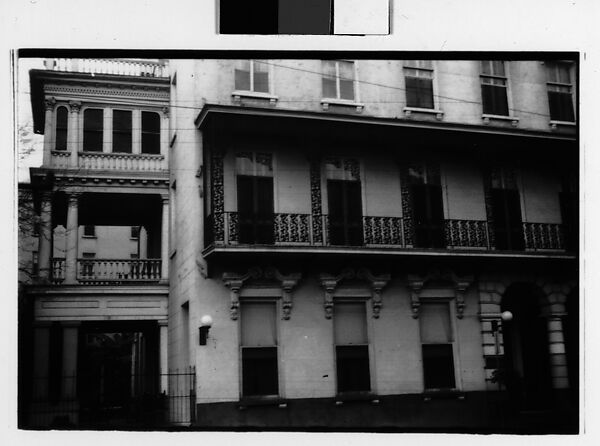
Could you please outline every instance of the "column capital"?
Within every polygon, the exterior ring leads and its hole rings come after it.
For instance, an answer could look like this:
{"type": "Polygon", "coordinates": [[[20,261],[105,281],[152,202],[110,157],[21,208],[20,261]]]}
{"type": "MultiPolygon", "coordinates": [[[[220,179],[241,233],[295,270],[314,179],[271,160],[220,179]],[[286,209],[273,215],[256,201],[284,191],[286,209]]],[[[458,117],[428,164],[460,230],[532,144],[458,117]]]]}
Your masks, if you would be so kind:
{"type": "Polygon", "coordinates": [[[168,118],[169,114],[169,107],[165,106],[163,107],[162,108],[163,116],[164,118],[168,118]]]}
{"type": "Polygon", "coordinates": [[[82,193],[80,192],[72,192],[68,194],[68,202],[69,206],[77,206],[78,204],[79,198],[81,197],[82,193]]]}
{"type": "Polygon", "coordinates": [[[161,193],[161,200],[163,205],[168,205],[169,203],[169,196],[167,195],[162,195],[161,193]]]}
{"type": "Polygon", "coordinates": [[[40,192],[40,194],[42,201],[49,201],[52,199],[53,193],[51,190],[44,190],[40,192]]]}
{"type": "Polygon", "coordinates": [[[80,101],[69,101],[69,104],[71,112],[77,114],[80,112],[81,108],[82,105],[80,101]]]}
{"type": "Polygon", "coordinates": [[[53,97],[49,97],[44,100],[45,110],[49,111],[53,110],[56,104],[56,99],[53,97]]]}

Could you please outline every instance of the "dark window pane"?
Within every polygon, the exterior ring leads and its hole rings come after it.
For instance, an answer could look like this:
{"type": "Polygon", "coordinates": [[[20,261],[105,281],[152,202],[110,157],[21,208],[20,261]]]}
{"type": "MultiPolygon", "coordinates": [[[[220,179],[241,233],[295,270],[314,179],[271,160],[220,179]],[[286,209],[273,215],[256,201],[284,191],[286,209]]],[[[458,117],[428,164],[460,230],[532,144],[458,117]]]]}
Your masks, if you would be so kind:
{"type": "Polygon", "coordinates": [[[368,346],[336,346],[336,353],[337,379],[337,387],[338,393],[350,391],[371,391],[370,380],[369,359],[368,346]]]}
{"type": "Polygon", "coordinates": [[[94,236],[96,235],[95,230],[95,226],[93,225],[84,225],[84,235],[87,236],[94,236]]]}
{"type": "Polygon", "coordinates": [[[493,212],[495,242],[497,249],[524,250],[524,239],[523,234],[519,192],[515,190],[492,189],[491,194],[492,214],[493,212]]]}
{"type": "Polygon", "coordinates": [[[413,184],[411,187],[411,195],[413,207],[413,211],[415,238],[415,244],[417,247],[430,248],[445,248],[444,231],[443,200],[441,186],[434,184],[413,184]]]}
{"type": "Polygon", "coordinates": [[[482,87],[482,93],[483,113],[504,116],[508,116],[508,107],[506,87],[493,85],[483,84],[482,87]]]}
{"type": "Polygon", "coordinates": [[[452,344],[422,344],[424,380],[425,389],[451,389],[455,387],[455,378],[452,344]]]}
{"type": "Polygon", "coordinates": [[[577,192],[560,192],[559,196],[563,226],[563,231],[565,239],[566,248],[570,251],[577,251],[579,243],[578,238],[579,219],[578,208],[578,196],[577,192]]]}
{"type": "Polygon", "coordinates": [[[55,150],[67,150],[67,142],[68,120],[68,112],[66,107],[58,107],[57,111],[56,122],[56,133],[55,150]]]}
{"type": "Polygon", "coordinates": [[[359,246],[363,244],[362,211],[361,184],[360,181],[328,180],[328,187],[327,191],[328,195],[329,213],[329,242],[333,245],[342,245],[359,246]]]}
{"type": "Polygon", "coordinates": [[[132,115],[131,111],[113,110],[113,152],[131,153],[132,149],[132,115]]]}
{"type": "Polygon", "coordinates": [[[254,87],[253,91],[258,92],[268,93],[269,92],[268,83],[268,72],[255,72],[254,75],[254,87]]]}
{"type": "Polygon", "coordinates": [[[51,325],[49,332],[48,372],[49,398],[51,402],[56,402],[60,399],[62,375],[63,337],[62,327],[57,321],[51,325]]]}
{"type": "Polygon", "coordinates": [[[336,87],[336,82],[335,78],[327,77],[323,77],[322,79],[323,93],[323,97],[326,98],[337,98],[336,87]]]}
{"type": "Polygon", "coordinates": [[[242,395],[247,396],[278,395],[277,347],[262,347],[260,348],[242,348],[242,395]]]}
{"type": "Polygon", "coordinates": [[[433,109],[433,88],[431,79],[407,76],[405,77],[406,85],[407,106],[410,107],[433,109]]]}
{"type": "Polygon", "coordinates": [[[250,91],[250,72],[238,69],[235,69],[235,90],[250,91]]]}
{"type": "Polygon", "coordinates": [[[551,120],[556,120],[570,122],[574,122],[574,113],[571,93],[566,93],[549,91],[548,93],[550,113],[551,120]]]}
{"type": "Polygon", "coordinates": [[[160,154],[160,117],[158,113],[150,112],[142,112],[142,153],[151,154],[160,154]]]}
{"type": "Polygon", "coordinates": [[[350,100],[354,100],[354,84],[353,80],[349,80],[341,79],[339,80],[340,86],[340,99],[350,100]]]}
{"type": "Polygon", "coordinates": [[[84,112],[84,132],[83,151],[102,151],[103,139],[103,110],[99,109],[86,109],[84,112]]]}
{"type": "Polygon", "coordinates": [[[261,177],[237,175],[237,188],[239,231],[239,243],[272,244],[274,239],[273,189],[273,180],[269,177],[261,177]]]}

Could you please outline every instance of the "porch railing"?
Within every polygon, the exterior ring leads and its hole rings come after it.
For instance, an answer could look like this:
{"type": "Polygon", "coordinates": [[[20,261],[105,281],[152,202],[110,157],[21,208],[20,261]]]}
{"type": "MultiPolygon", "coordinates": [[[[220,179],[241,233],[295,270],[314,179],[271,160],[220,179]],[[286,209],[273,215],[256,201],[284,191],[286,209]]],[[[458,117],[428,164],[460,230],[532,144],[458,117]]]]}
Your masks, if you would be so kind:
{"type": "Polygon", "coordinates": [[[58,284],[63,282],[65,278],[65,258],[52,258],[52,282],[58,284]]]}
{"type": "MultiPolygon", "coordinates": [[[[272,244],[276,246],[329,246],[330,234],[329,216],[304,214],[278,213],[273,215],[272,223],[273,233],[272,244]]],[[[407,223],[403,217],[362,216],[362,229],[363,235],[362,246],[381,247],[412,248],[419,249],[413,242],[411,228],[414,222],[407,223]]],[[[444,237],[446,249],[461,249],[494,250],[492,233],[494,229],[492,224],[485,220],[446,219],[444,223],[444,237]]],[[[523,223],[523,231],[526,251],[561,251],[565,249],[562,225],[545,223],[523,223]]],[[[210,215],[206,221],[206,244],[229,245],[240,245],[240,225],[238,212],[226,212],[221,215],[210,215]]]]}
{"type": "Polygon", "coordinates": [[[161,277],[161,259],[91,259],[81,258],[77,260],[77,278],[79,282],[144,281],[158,281],[161,277]]]}
{"type": "Polygon", "coordinates": [[[168,65],[162,62],[130,59],[94,59],[86,58],[82,59],[76,58],[54,58],[45,60],[45,65],[46,69],[57,71],[76,72],[100,74],[109,74],[148,77],[169,77],[169,72],[168,65]]]}
{"type": "MultiPolygon", "coordinates": [[[[78,152],[78,167],[85,169],[103,169],[137,171],[153,171],[166,170],[168,167],[164,156],[157,154],[140,154],[118,153],[90,152],[78,152]]],[[[53,159],[64,164],[61,157],[56,155],[57,151],[53,152],[53,159]]]]}

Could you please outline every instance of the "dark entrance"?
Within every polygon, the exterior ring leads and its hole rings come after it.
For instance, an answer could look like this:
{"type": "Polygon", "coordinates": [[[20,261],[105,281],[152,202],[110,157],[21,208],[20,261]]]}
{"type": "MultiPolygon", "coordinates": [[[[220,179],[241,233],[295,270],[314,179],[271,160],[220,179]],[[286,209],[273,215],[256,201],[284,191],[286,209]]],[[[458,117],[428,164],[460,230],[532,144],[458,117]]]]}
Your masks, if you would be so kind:
{"type": "Polygon", "coordinates": [[[159,394],[159,358],[158,327],[156,322],[106,322],[82,323],[80,332],[78,376],[78,394],[81,407],[82,423],[99,423],[106,422],[112,424],[129,421],[130,414],[139,412],[139,408],[135,407],[137,403],[148,404],[159,394]]]}
{"type": "Polygon", "coordinates": [[[563,321],[563,326],[565,346],[566,352],[567,366],[571,398],[574,407],[578,407],[579,393],[579,297],[578,290],[574,289],[567,297],[565,308],[567,314],[563,321]]]}
{"type": "Polygon", "coordinates": [[[513,320],[503,322],[503,332],[506,367],[506,384],[509,394],[515,403],[522,409],[547,409],[551,400],[552,387],[551,382],[547,321],[541,314],[539,304],[542,293],[537,287],[527,284],[515,284],[508,288],[502,300],[501,310],[513,312],[513,320]]]}

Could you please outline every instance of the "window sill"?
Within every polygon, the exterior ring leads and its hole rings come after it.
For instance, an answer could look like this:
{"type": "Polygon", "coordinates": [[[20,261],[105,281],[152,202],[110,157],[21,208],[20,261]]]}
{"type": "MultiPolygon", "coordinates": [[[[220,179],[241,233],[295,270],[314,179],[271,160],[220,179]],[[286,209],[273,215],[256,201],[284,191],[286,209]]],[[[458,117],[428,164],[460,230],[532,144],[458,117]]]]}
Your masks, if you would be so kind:
{"type": "Polygon", "coordinates": [[[554,130],[561,126],[568,127],[575,127],[577,122],[567,121],[551,120],[550,119],[549,124],[552,130],[554,130]]]}
{"type": "Polygon", "coordinates": [[[275,105],[278,99],[278,96],[267,93],[247,91],[236,90],[232,92],[233,102],[239,104],[242,98],[258,99],[267,100],[269,101],[270,105],[275,105]]]}
{"type": "Polygon", "coordinates": [[[95,235],[82,235],[82,238],[89,239],[97,239],[97,236],[95,235]]]}
{"type": "Polygon", "coordinates": [[[437,109],[430,109],[415,107],[403,107],[403,111],[406,117],[409,118],[414,114],[430,114],[435,115],[437,120],[443,120],[444,111],[437,109]]]}
{"type": "Polygon", "coordinates": [[[355,108],[357,113],[362,112],[364,108],[364,104],[350,100],[346,100],[334,98],[322,98],[321,102],[323,110],[327,111],[330,105],[339,106],[351,107],[355,108]]]}
{"type": "Polygon", "coordinates": [[[482,114],[482,118],[484,123],[487,124],[494,120],[499,121],[509,121],[513,124],[512,125],[516,127],[518,125],[519,119],[518,117],[512,116],[497,115],[491,114],[482,114]]]}
{"type": "Polygon", "coordinates": [[[452,399],[465,400],[465,393],[461,391],[453,389],[441,389],[437,390],[429,389],[424,391],[423,395],[423,399],[425,402],[433,400],[444,399],[452,399]]]}
{"type": "Polygon", "coordinates": [[[371,392],[361,391],[355,392],[343,392],[338,394],[334,399],[335,405],[338,406],[351,402],[369,402],[373,404],[378,404],[379,400],[377,395],[371,392]]]}
{"type": "Polygon", "coordinates": [[[250,407],[263,406],[277,406],[282,409],[287,408],[287,400],[283,399],[278,396],[258,396],[254,397],[245,397],[241,398],[238,405],[238,409],[244,410],[250,407]]]}

